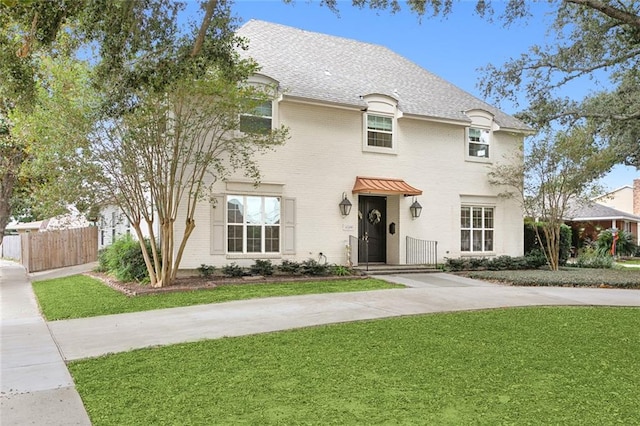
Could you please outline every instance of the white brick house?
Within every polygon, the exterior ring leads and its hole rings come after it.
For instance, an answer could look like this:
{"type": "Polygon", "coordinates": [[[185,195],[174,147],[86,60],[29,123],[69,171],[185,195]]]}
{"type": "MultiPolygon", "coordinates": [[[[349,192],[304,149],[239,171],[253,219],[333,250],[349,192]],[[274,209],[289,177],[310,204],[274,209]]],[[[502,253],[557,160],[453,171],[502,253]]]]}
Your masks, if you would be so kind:
{"type": "MultiPolygon", "coordinates": [[[[234,262],[247,266],[257,259],[270,259],[276,264],[283,260],[323,259],[338,264],[373,262],[397,264],[434,262],[415,257],[407,238],[437,242],[437,261],[462,256],[522,255],[523,249],[523,212],[516,202],[498,198],[498,189],[488,184],[487,173],[490,165],[519,150],[529,129],[521,122],[456,87],[384,47],[265,22],[250,20],[238,32],[249,40],[248,53],[262,67],[256,80],[276,83],[280,96],[253,118],[269,126],[288,126],[291,137],[285,145],[260,157],[262,177],[260,187],[240,178],[217,183],[215,205],[201,201],[196,214],[196,230],[189,240],[181,267],[189,270],[203,264],[221,266],[234,262]],[[343,216],[338,206],[345,196],[353,206],[349,215],[343,216]],[[414,218],[409,209],[415,200],[422,206],[421,216],[414,218]],[[368,251],[362,242],[368,236],[368,251]],[[347,247],[351,245],[351,259],[347,247]]],[[[178,234],[183,219],[176,220],[178,234]]]]}

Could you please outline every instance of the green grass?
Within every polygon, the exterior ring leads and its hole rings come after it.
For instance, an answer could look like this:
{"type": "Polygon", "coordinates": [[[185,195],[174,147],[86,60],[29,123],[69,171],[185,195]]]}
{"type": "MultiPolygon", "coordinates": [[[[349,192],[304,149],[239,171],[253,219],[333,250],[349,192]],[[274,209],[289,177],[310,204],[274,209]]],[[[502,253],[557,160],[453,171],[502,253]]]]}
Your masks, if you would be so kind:
{"type": "Polygon", "coordinates": [[[628,260],[624,260],[616,261],[616,263],[624,265],[640,265],[640,259],[630,259],[628,260]]]}
{"type": "Polygon", "coordinates": [[[321,425],[380,424],[424,425],[569,424],[640,424],[640,310],[636,308],[522,308],[419,316],[325,326],[253,336],[231,338],[140,350],[70,363],[69,368],[94,425],[187,424],[321,425]]]}
{"type": "Polygon", "coordinates": [[[373,290],[395,288],[401,288],[404,286],[373,279],[363,279],[297,282],[266,284],[223,285],[212,289],[145,295],[129,297],[103,284],[94,278],[83,275],[78,275],[70,277],[33,282],[33,287],[44,316],[48,321],[151,310],[158,309],[266,297],[373,290]]]}
{"type": "Polygon", "coordinates": [[[640,270],[630,269],[599,269],[577,268],[562,268],[558,271],[542,270],[502,271],[476,271],[465,273],[465,275],[471,278],[502,282],[515,285],[530,286],[579,286],[594,287],[603,285],[620,288],[640,288],[640,270]]]}

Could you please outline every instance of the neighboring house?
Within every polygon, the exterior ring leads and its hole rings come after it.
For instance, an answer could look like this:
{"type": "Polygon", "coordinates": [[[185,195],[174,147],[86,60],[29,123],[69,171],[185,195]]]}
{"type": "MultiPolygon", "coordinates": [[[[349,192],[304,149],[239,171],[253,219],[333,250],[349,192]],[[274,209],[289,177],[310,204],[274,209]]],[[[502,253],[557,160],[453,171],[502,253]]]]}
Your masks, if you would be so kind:
{"type": "Polygon", "coordinates": [[[15,233],[19,234],[31,232],[42,232],[56,230],[82,228],[90,226],[90,222],[82,215],[77,212],[70,212],[72,213],[57,216],[49,219],[38,221],[19,223],[21,222],[14,222],[10,224],[5,228],[7,233],[15,233]]]}
{"type": "MultiPolygon", "coordinates": [[[[97,225],[99,230],[98,237],[98,248],[101,249],[110,245],[119,237],[125,235],[130,234],[135,238],[137,238],[135,231],[126,216],[119,207],[112,205],[103,205],[100,209],[97,225]]],[[[147,239],[150,235],[146,223],[142,223],[141,229],[143,236],[147,239]]],[[[157,222],[153,226],[154,234],[159,238],[157,222]]]]}
{"type": "Polygon", "coordinates": [[[634,235],[634,242],[640,245],[640,179],[635,179],[632,186],[626,185],[602,196],[594,199],[593,203],[572,209],[567,217],[567,224],[572,227],[575,247],[580,247],[586,242],[595,241],[600,231],[615,228],[634,235]]]}
{"type": "MultiPolygon", "coordinates": [[[[257,186],[239,176],[215,184],[215,203],[200,202],[196,212],[196,228],[187,245],[181,268],[196,268],[202,264],[220,266],[235,262],[245,266],[259,259],[304,261],[310,258],[340,264],[374,262],[391,264],[434,263],[423,254],[437,245],[437,261],[464,256],[485,257],[503,255],[519,256],[523,253],[523,211],[516,201],[498,197],[499,190],[488,183],[488,167],[518,153],[530,129],[524,124],[384,47],[251,19],[238,32],[248,39],[249,49],[241,54],[254,58],[262,68],[251,82],[277,85],[279,98],[259,109],[252,119],[269,127],[288,126],[291,136],[285,145],[260,157],[261,183],[257,186]],[[344,216],[339,205],[352,204],[352,211],[344,216]],[[419,218],[411,213],[416,201],[421,207],[419,218]]],[[[175,220],[178,236],[183,231],[184,215],[175,220]]]]}
{"type": "Polygon", "coordinates": [[[100,208],[100,211],[97,223],[99,233],[98,234],[98,245],[99,249],[105,248],[113,243],[120,236],[131,233],[131,226],[127,218],[117,206],[107,205],[100,208]]]}

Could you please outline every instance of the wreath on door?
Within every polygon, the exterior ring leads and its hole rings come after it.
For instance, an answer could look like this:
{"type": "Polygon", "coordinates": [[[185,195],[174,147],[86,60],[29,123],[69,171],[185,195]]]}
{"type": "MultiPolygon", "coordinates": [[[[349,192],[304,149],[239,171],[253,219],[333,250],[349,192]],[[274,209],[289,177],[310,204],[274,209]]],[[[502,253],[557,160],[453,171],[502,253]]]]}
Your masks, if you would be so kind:
{"type": "Polygon", "coordinates": [[[380,211],[376,209],[372,209],[369,213],[368,215],[368,219],[371,224],[376,225],[381,222],[381,213],[380,211]]]}

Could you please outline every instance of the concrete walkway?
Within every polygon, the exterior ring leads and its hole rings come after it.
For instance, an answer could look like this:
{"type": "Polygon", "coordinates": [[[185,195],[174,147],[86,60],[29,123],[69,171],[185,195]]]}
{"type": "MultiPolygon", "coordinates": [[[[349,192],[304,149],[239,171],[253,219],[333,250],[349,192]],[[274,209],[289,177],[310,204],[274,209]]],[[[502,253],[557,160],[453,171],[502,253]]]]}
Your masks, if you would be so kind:
{"type": "Polygon", "coordinates": [[[34,424],[39,425],[91,425],[90,421],[70,375],[46,324],[41,315],[28,277],[22,265],[0,259],[0,422],[1,426],[34,424]]]}
{"type": "Polygon", "coordinates": [[[204,305],[50,322],[49,327],[65,360],[74,360],[145,347],[261,333],[326,324],[428,313],[521,306],[566,305],[640,306],[640,291],[590,288],[581,289],[556,287],[513,287],[496,285],[447,274],[413,274],[401,276],[380,276],[379,278],[408,285],[412,288],[390,290],[280,297],[239,301],[218,304],[204,305]]]}
{"type": "MultiPolygon", "coordinates": [[[[410,288],[376,291],[281,297],[204,305],[45,323],[39,314],[34,295],[27,276],[18,264],[0,261],[0,281],[2,316],[2,343],[0,347],[2,388],[0,425],[40,424],[45,425],[89,424],[89,420],[63,361],[79,359],[140,348],[231,336],[237,336],[334,323],[427,313],[523,306],[570,305],[640,306],[640,291],[634,290],[546,287],[511,287],[497,285],[442,273],[417,274],[377,277],[406,285],[410,288]]],[[[82,272],[79,268],[38,275],[37,279],[82,272]]]]}

